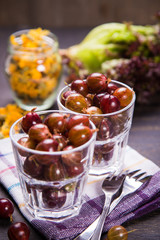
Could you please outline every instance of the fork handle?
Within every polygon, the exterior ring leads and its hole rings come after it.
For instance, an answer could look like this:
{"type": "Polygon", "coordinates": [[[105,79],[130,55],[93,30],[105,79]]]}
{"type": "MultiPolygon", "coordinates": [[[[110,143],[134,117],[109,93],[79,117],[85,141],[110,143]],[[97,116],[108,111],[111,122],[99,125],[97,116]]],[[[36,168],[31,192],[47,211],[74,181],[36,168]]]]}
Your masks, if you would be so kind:
{"type": "Polygon", "coordinates": [[[92,238],[91,236],[90,240],[100,240],[101,236],[101,232],[102,232],[105,220],[108,214],[110,208],[111,198],[112,197],[106,197],[102,213],[101,214],[96,228],[94,232],[93,233],[92,238]]]}

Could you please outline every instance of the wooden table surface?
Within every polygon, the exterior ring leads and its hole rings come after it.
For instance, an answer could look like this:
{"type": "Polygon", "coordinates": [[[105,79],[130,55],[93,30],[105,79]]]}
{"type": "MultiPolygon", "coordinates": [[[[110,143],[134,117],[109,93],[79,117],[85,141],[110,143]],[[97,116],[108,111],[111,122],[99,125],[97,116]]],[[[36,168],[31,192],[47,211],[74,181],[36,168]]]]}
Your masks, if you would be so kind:
{"type": "MultiPolygon", "coordinates": [[[[128,144],[136,150],[147,158],[151,160],[160,167],[160,102],[151,106],[135,106],[135,110],[134,114],[133,121],[128,144]]],[[[137,220],[124,224],[128,231],[133,231],[129,235],[128,240],[134,240],[136,239],[141,240],[160,240],[160,209],[144,216],[137,220]]],[[[0,107],[4,106],[9,103],[13,102],[12,95],[8,84],[4,74],[4,63],[6,55],[7,45],[8,38],[11,33],[20,29],[0,29],[0,107]]],[[[65,48],[78,43],[82,40],[84,36],[88,33],[90,29],[51,29],[58,37],[60,45],[60,48],[65,48]]],[[[14,214],[14,221],[23,221],[29,224],[31,232],[30,240],[40,240],[44,239],[22,216],[17,207],[16,206],[14,214]]],[[[7,230],[9,226],[8,221],[4,221],[0,219],[0,240],[7,240],[7,230]]],[[[3,187],[4,186],[0,185],[0,197],[7,197],[11,198],[3,187]]],[[[104,240],[106,236],[105,235],[101,237],[104,240]]],[[[56,109],[56,104],[52,107],[56,109]]]]}

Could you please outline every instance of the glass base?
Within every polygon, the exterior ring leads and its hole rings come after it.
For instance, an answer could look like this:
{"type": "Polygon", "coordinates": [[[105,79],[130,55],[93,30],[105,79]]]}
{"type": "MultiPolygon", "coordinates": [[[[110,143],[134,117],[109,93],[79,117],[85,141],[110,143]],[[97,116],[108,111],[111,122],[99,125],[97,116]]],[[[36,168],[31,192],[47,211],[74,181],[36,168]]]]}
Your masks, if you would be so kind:
{"type": "Polygon", "coordinates": [[[78,215],[81,207],[81,204],[80,204],[76,206],[72,207],[72,209],[68,209],[61,211],[52,211],[51,209],[47,211],[48,210],[37,209],[39,208],[33,208],[31,205],[27,204],[26,203],[26,207],[32,216],[33,217],[37,219],[50,221],[59,222],[64,221],[64,220],[78,215]]]}
{"type": "Polygon", "coordinates": [[[105,174],[112,175],[117,175],[121,173],[123,169],[124,163],[124,161],[125,151],[128,139],[128,131],[126,134],[122,135],[122,137],[118,139],[116,139],[115,143],[114,141],[111,148],[106,148],[109,150],[104,153],[101,150],[104,146],[103,142],[99,143],[98,142],[97,140],[95,148],[101,149],[98,151],[95,150],[94,153],[92,164],[90,168],[89,173],[91,175],[98,175],[96,176],[103,175],[107,175],[105,174]]]}
{"type": "Polygon", "coordinates": [[[102,167],[98,166],[100,167],[95,167],[93,166],[90,168],[89,175],[94,175],[98,176],[103,175],[110,175],[108,176],[114,175],[118,175],[123,169],[123,164],[118,166],[116,164],[109,167],[107,165],[106,167],[102,167]]]}
{"type": "Polygon", "coordinates": [[[54,103],[56,99],[56,92],[53,94],[47,99],[39,104],[34,103],[34,102],[31,104],[32,103],[28,104],[24,104],[22,100],[21,100],[15,96],[14,95],[14,99],[18,106],[23,109],[27,111],[31,111],[34,108],[36,108],[36,111],[42,111],[50,108],[54,103]]]}

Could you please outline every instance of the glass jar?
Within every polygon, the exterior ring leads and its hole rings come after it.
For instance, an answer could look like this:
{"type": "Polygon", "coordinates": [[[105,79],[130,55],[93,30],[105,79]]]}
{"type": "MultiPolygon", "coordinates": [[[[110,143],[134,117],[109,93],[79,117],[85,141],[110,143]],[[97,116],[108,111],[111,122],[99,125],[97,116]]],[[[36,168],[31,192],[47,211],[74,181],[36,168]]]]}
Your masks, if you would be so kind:
{"type": "Polygon", "coordinates": [[[56,90],[59,84],[60,80],[60,75],[62,67],[61,62],[61,58],[58,51],[59,44],[57,38],[54,34],[47,30],[43,30],[40,28],[34,29],[24,30],[16,32],[10,36],[9,43],[8,51],[9,53],[5,63],[5,69],[13,95],[15,101],[21,108],[26,110],[30,110],[35,107],[39,110],[44,110],[50,108],[53,104],[56,97],[56,90]]]}

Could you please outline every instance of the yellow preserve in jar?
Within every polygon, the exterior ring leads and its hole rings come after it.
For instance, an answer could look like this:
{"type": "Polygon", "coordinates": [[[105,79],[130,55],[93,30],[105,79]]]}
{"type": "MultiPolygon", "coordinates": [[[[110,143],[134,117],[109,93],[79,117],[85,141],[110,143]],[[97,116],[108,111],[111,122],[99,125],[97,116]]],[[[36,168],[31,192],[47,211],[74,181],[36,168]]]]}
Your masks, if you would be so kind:
{"type": "Polygon", "coordinates": [[[9,55],[6,61],[5,71],[6,71],[12,91],[13,91],[15,101],[20,107],[26,110],[29,110],[34,107],[37,107],[37,110],[43,110],[51,107],[54,102],[56,95],[56,90],[59,83],[59,79],[62,67],[61,62],[61,58],[58,51],[58,41],[55,35],[49,31],[38,28],[36,29],[24,30],[16,32],[10,36],[9,43],[9,55]]]}

